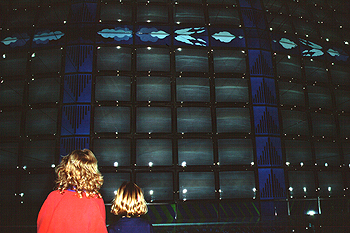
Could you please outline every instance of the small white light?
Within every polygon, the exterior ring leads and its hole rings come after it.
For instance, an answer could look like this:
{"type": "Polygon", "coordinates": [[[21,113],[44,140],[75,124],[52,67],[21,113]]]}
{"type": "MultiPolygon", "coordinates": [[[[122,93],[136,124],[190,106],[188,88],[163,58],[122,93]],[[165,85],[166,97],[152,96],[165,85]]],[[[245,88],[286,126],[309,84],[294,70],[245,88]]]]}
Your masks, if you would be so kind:
{"type": "Polygon", "coordinates": [[[114,190],[114,195],[117,195],[118,191],[116,190],[114,190]]]}
{"type": "Polygon", "coordinates": [[[349,42],[347,41],[343,42],[347,45],[349,45],[349,42]]]}
{"type": "Polygon", "coordinates": [[[254,193],[255,192],[257,191],[255,187],[252,189],[254,193]]]}
{"type": "Polygon", "coordinates": [[[309,210],[307,213],[307,215],[313,216],[317,213],[313,210],[309,210]]]}
{"type": "Polygon", "coordinates": [[[328,42],[329,40],[329,38],[324,39],[328,42]]]}
{"type": "Polygon", "coordinates": [[[255,163],[253,162],[251,162],[251,164],[253,167],[255,163]]]}
{"type": "Polygon", "coordinates": [[[328,187],[328,191],[331,192],[331,187],[328,187]]]}
{"type": "Polygon", "coordinates": [[[27,168],[26,164],[24,167],[23,165],[23,169],[26,170],[27,168]]]}
{"type": "Polygon", "coordinates": [[[55,168],[55,164],[51,164],[51,167],[54,168],[55,168]]]}
{"type": "Polygon", "coordinates": [[[291,60],[291,56],[290,55],[287,56],[289,60],[290,58],[291,60]]]}
{"type": "Polygon", "coordinates": [[[155,193],[153,192],[155,191],[151,190],[149,191],[150,195],[153,195],[155,193]]]}
{"type": "Polygon", "coordinates": [[[328,165],[328,163],[325,163],[326,168],[328,165]]]}
{"type": "Polygon", "coordinates": [[[119,165],[119,163],[118,162],[114,162],[113,166],[116,167],[120,166],[119,165]]]}
{"type": "Polygon", "coordinates": [[[178,51],[182,51],[182,48],[177,48],[178,51]]]}
{"type": "Polygon", "coordinates": [[[32,53],[31,57],[34,58],[36,54],[34,53],[32,53]]]}
{"type": "Polygon", "coordinates": [[[150,168],[151,167],[153,166],[153,162],[149,162],[148,164],[150,168]]]}
{"type": "Polygon", "coordinates": [[[306,192],[307,191],[306,187],[303,187],[303,191],[306,192]]]}
{"type": "Polygon", "coordinates": [[[120,46],[116,46],[117,49],[120,49],[122,47],[120,46]]]}
{"type": "Polygon", "coordinates": [[[186,161],[183,161],[181,164],[182,167],[186,167],[187,164],[186,161]]]}
{"type": "Polygon", "coordinates": [[[286,165],[289,166],[290,164],[290,162],[286,162],[286,165]]]}
{"type": "Polygon", "coordinates": [[[289,187],[289,191],[291,191],[292,193],[293,189],[292,187],[291,187],[289,187]]]}
{"type": "Polygon", "coordinates": [[[68,21],[63,21],[64,24],[68,23],[66,22],[68,21]]]}
{"type": "Polygon", "coordinates": [[[223,190],[219,189],[219,193],[223,192],[221,191],[223,190]]]}
{"type": "Polygon", "coordinates": [[[5,59],[6,58],[6,54],[3,54],[3,58],[5,59]]]}
{"type": "Polygon", "coordinates": [[[147,47],[147,50],[151,50],[151,47],[147,47]]]}
{"type": "Polygon", "coordinates": [[[187,193],[187,189],[183,189],[182,193],[183,191],[183,194],[185,194],[187,193]]]}
{"type": "Polygon", "coordinates": [[[19,196],[23,197],[24,195],[23,191],[22,193],[19,194],[19,196]]]}
{"type": "Polygon", "coordinates": [[[180,24],[180,22],[178,21],[175,23],[180,24]]]}
{"type": "Polygon", "coordinates": [[[120,22],[123,20],[119,19],[116,21],[120,22]]]}
{"type": "Polygon", "coordinates": [[[305,164],[302,162],[300,162],[300,166],[303,166],[305,164]]]}
{"type": "Polygon", "coordinates": [[[145,21],[148,23],[149,23],[152,21],[150,20],[145,21]]]}

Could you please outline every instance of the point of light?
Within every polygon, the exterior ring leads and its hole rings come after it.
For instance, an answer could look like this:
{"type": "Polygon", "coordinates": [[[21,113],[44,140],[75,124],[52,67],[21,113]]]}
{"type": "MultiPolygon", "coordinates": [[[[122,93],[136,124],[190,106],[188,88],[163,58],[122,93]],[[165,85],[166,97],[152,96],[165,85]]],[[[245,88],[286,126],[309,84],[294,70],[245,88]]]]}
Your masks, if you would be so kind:
{"type": "Polygon", "coordinates": [[[114,162],[113,166],[116,167],[120,166],[119,165],[119,163],[118,162],[114,162]]]}
{"type": "Polygon", "coordinates": [[[303,187],[303,191],[306,192],[307,191],[306,187],[303,187]]]}
{"type": "Polygon", "coordinates": [[[289,187],[289,191],[291,191],[292,193],[293,189],[292,187],[291,187],[289,187]]]}
{"type": "Polygon", "coordinates": [[[3,58],[5,59],[6,58],[6,54],[3,54],[3,58]]]}
{"type": "Polygon", "coordinates": [[[148,164],[150,168],[151,167],[153,166],[153,162],[149,162],[148,164]]]}
{"type": "Polygon", "coordinates": [[[149,191],[150,195],[153,195],[155,193],[153,192],[155,191],[151,190],[149,191]]]}
{"type": "Polygon", "coordinates": [[[51,164],[51,167],[54,168],[55,168],[55,164],[51,164]]]}
{"type": "Polygon", "coordinates": [[[187,189],[183,189],[182,193],[183,191],[183,194],[185,194],[187,193],[187,189]]]}
{"type": "Polygon", "coordinates": [[[331,191],[331,187],[328,187],[328,191],[330,192],[331,191]]]}
{"type": "Polygon", "coordinates": [[[302,162],[300,162],[300,166],[303,166],[305,164],[302,162]]]}
{"type": "Polygon", "coordinates": [[[117,195],[118,191],[116,190],[114,190],[114,195],[117,195]]]}
{"type": "Polygon", "coordinates": [[[313,210],[309,210],[307,213],[307,215],[312,216],[314,216],[316,213],[317,212],[313,210]]]}
{"type": "Polygon", "coordinates": [[[251,162],[251,164],[253,167],[255,163],[253,162],[251,162]]]}
{"type": "Polygon", "coordinates": [[[186,167],[187,164],[186,161],[183,161],[181,164],[182,167],[186,167]]]}
{"type": "Polygon", "coordinates": [[[151,47],[147,47],[147,50],[151,50],[151,47]]]}
{"type": "Polygon", "coordinates": [[[252,189],[254,193],[255,191],[256,193],[257,189],[255,187],[252,189]]]}

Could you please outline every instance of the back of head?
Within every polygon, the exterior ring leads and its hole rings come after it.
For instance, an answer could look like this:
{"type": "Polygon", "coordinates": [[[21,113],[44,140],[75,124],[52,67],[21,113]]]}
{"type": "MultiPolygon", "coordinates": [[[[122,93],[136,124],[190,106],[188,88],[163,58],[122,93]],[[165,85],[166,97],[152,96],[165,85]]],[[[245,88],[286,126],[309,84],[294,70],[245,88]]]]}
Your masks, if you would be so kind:
{"type": "Polygon", "coordinates": [[[120,187],[118,190],[116,195],[112,203],[111,212],[112,213],[116,215],[129,216],[127,217],[135,216],[139,216],[147,213],[148,210],[147,207],[142,190],[135,183],[129,182],[124,182],[120,187]]]}
{"type": "Polygon", "coordinates": [[[75,150],[66,156],[62,158],[61,163],[56,167],[57,178],[56,182],[58,186],[58,190],[63,191],[69,189],[76,191],[81,198],[84,192],[87,196],[91,196],[97,195],[101,197],[99,190],[103,183],[103,178],[101,174],[98,169],[97,160],[93,153],[87,149],[82,150],[75,150]]]}

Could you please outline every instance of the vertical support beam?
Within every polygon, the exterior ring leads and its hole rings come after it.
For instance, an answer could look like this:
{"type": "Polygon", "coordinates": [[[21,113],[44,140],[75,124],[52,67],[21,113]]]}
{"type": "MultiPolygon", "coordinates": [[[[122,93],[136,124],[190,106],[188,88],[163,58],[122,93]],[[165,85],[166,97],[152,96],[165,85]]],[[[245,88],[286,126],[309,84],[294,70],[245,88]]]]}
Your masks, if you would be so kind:
{"type": "Polygon", "coordinates": [[[63,94],[62,117],[61,127],[60,150],[60,155],[65,155],[75,149],[90,148],[90,141],[92,105],[92,79],[94,50],[93,43],[94,41],[92,28],[94,27],[96,20],[97,4],[97,0],[72,0],[70,15],[67,27],[67,44],[65,54],[65,72],[63,78],[63,94]]]}
{"type": "Polygon", "coordinates": [[[274,69],[272,61],[271,48],[268,27],[262,6],[262,0],[239,0],[240,7],[245,30],[247,49],[248,47],[249,73],[251,84],[251,91],[254,120],[254,131],[256,147],[256,159],[258,168],[259,190],[261,205],[261,211],[262,217],[281,215],[287,215],[287,205],[275,200],[286,198],[286,191],[283,164],[281,144],[281,137],[277,96],[276,91],[276,80],[274,76],[274,69]]]}

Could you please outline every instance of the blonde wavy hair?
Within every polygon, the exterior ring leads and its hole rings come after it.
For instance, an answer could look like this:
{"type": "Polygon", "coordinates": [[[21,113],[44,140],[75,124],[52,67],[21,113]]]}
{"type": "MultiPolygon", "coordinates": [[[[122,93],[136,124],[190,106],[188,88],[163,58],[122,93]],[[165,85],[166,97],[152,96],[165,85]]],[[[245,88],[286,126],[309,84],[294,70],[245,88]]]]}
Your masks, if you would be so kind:
{"type": "Polygon", "coordinates": [[[148,210],[144,196],[142,190],[135,183],[129,182],[124,182],[120,187],[117,192],[116,196],[112,202],[111,213],[118,215],[130,217],[133,216],[138,216],[146,214],[148,210]]]}
{"type": "Polygon", "coordinates": [[[98,169],[97,160],[94,154],[88,149],[81,150],[75,150],[66,156],[63,157],[61,163],[56,167],[55,171],[57,174],[57,181],[56,179],[57,188],[61,193],[68,189],[73,190],[77,193],[79,197],[82,197],[84,192],[87,197],[94,197],[96,196],[100,198],[102,197],[99,191],[103,183],[103,177],[98,169]]]}

